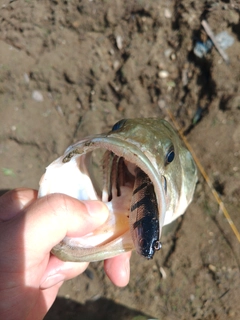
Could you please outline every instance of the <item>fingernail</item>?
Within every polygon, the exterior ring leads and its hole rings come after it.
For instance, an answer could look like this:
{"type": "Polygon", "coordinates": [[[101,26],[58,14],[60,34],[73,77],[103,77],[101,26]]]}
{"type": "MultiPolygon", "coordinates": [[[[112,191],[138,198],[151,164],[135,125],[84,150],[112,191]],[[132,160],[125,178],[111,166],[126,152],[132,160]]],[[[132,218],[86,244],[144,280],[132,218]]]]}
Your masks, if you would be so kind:
{"type": "Polygon", "coordinates": [[[60,282],[64,281],[65,280],[65,276],[62,274],[55,274],[50,276],[49,276],[40,284],[40,288],[42,289],[46,289],[51,287],[55,285],[60,282]]]}
{"type": "Polygon", "coordinates": [[[12,196],[14,201],[16,201],[17,204],[18,202],[19,210],[25,209],[24,208],[28,205],[35,199],[36,199],[36,195],[35,197],[34,195],[36,191],[34,190],[22,188],[18,188],[20,189],[15,189],[15,191],[12,196]]]}

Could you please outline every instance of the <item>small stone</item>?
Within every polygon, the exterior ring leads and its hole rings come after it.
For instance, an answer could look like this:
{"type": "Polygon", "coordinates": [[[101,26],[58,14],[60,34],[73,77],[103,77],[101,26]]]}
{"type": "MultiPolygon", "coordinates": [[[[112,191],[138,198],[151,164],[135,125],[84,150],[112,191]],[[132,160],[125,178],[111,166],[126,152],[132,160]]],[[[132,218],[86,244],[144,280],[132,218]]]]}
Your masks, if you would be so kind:
{"type": "Polygon", "coordinates": [[[158,74],[159,78],[163,78],[161,79],[166,78],[169,76],[169,72],[165,70],[161,70],[161,72],[160,70],[158,74]]]}
{"type": "Polygon", "coordinates": [[[27,73],[24,73],[24,79],[26,83],[29,83],[30,81],[29,77],[27,73]]]}
{"type": "Polygon", "coordinates": [[[190,300],[193,301],[195,300],[195,295],[194,294],[190,294],[190,300]]]}
{"type": "Polygon", "coordinates": [[[173,53],[171,53],[170,58],[172,61],[176,60],[176,55],[173,51],[173,53]]]}
{"type": "Polygon", "coordinates": [[[80,109],[78,110],[82,109],[82,105],[80,101],[77,101],[76,104],[77,109],[80,109]]]}
{"type": "Polygon", "coordinates": [[[113,54],[115,53],[113,48],[112,47],[109,51],[110,56],[111,55],[115,55],[113,54]]]}
{"type": "Polygon", "coordinates": [[[167,275],[164,269],[162,268],[164,267],[160,267],[159,270],[161,275],[163,279],[166,279],[167,277],[167,275]]]}
{"type": "Polygon", "coordinates": [[[165,18],[169,18],[168,19],[172,18],[172,14],[170,10],[167,8],[164,10],[164,14],[165,18]]]}
{"type": "Polygon", "coordinates": [[[121,36],[119,34],[117,37],[116,35],[116,41],[117,47],[120,51],[123,47],[123,41],[121,36]]]}
{"type": "Polygon", "coordinates": [[[164,53],[165,57],[168,58],[170,57],[172,53],[172,49],[170,48],[169,48],[165,50],[164,53]]]}
{"type": "Polygon", "coordinates": [[[56,109],[60,116],[64,116],[63,110],[62,110],[61,106],[57,105],[56,108],[56,109]]]}
{"type": "Polygon", "coordinates": [[[113,69],[115,70],[119,69],[120,65],[120,62],[117,60],[116,59],[113,63],[113,69]]]}
{"type": "Polygon", "coordinates": [[[158,106],[161,110],[165,109],[166,105],[166,104],[165,100],[161,99],[158,101],[158,106]]]}
{"type": "Polygon", "coordinates": [[[209,270],[213,272],[214,273],[215,273],[217,269],[214,265],[210,264],[209,263],[208,269],[209,267],[209,270]]]}
{"type": "Polygon", "coordinates": [[[40,91],[34,90],[32,93],[32,97],[35,101],[40,102],[42,102],[44,100],[43,97],[43,96],[40,91]]]}
{"type": "Polygon", "coordinates": [[[77,29],[78,28],[80,27],[81,23],[81,21],[80,20],[76,20],[72,22],[72,26],[77,29]]]}

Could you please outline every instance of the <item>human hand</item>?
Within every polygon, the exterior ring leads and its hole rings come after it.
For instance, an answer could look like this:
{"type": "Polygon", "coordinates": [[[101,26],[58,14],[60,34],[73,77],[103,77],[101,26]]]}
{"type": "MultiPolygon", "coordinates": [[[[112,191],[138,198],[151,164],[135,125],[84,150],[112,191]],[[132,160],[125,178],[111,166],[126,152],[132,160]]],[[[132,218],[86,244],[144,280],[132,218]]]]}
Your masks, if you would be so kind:
{"type": "MultiPolygon", "coordinates": [[[[50,308],[56,297],[58,291],[64,280],[68,280],[82,273],[87,268],[88,263],[63,262],[50,253],[51,249],[65,237],[82,236],[92,231],[105,222],[108,216],[108,210],[103,203],[96,201],[86,201],[82,202],[62,194],[53,194],[37,199],[37,191],[29,189],[17,189],[7,193],[0,198],[0,255],[0,319],[42,319],[50,308]]],[[[104,261],[105,272],[113,283],[118,286],[124,286],[128,283],[130,271],[129,265],[130,253],[125,253],[121,255],[104,261]]]]}

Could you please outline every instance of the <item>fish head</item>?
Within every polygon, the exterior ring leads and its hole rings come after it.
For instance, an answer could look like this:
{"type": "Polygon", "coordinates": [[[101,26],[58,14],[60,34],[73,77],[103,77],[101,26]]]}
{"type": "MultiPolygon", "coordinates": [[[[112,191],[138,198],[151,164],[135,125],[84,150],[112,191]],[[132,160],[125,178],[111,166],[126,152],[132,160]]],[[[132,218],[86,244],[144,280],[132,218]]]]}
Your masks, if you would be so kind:
{"type": "Polygon", "coordinates": [[[184,212],[192,199],[197,177],[197,170],[191,155],[181,141],[178,135],[167,121],[157,118],[141,118],[139,119],[124,119],[116,123],[108,133],[87,137],[68,148],[63,155],[52,163],[47,169],[40,182],[39,196],[58,192],[67,194],[80,200],[102,200],[109,208],[110,216],[106,223],[93,233],[80,238],[66,238],[58,245],[53,248],[52,252],[61,259],[67,261],[93,261],[106,259],[126,251],[136,249],[138,253],[148,258],[152,258],[153,254],[161,248],[159,240],[163,226],[173,221],[184,212]],[[94,152],[99,149],[104,150],[103,163],[103,177],[102,182],[98,187],[92,168],[92,160],[94,152]],[[142,204],[136,191],[142,190],[142,199],[148,194],[148,199],[142,204]],[[143,178],[147,180],[145,185],[141,187],[143,178]]]}
{"type": "MultiPolygon", "coordinates": [[[[140,119],[125,119],[121,120],[114,125],[108,136],[114,137],[122,141],[122,143],[127,142],[134,146],[142,153],[146,156],[149,162],[145,162],[145,171],[147,167],[154,167],[156,174],[161,183],[166,203],[166,207],[164,212],[159,211],[161,216],[160,223],[160,229],[165,225],[170,223],[183,214],[191,201],[193,196],[197,179],[197,168],[190,152],[183,143],[178,134],[169,123],[165,120],[157,118],[142,118],[140,119]]],[[[155,183],[156,193],[159,201],[163,201],[163,197],[158,197],[161,192],[158,187],[158,183],[155,183]]]]}

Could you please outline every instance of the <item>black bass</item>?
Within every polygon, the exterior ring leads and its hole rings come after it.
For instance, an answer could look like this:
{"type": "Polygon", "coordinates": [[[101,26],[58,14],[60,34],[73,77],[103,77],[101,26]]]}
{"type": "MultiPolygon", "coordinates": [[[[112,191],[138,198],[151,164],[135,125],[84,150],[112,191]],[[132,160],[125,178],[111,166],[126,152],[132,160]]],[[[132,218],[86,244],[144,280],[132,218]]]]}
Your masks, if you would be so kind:
{"type": "Polygon", "coordinates": [[[141,255],[149,259],[153,257],[154,253],[161,248],[160,238],[163,226],[170,223],[183,214],[192,199],[197,179],[197,169],[190,153],[183,144],[178,135],[167,121],[157,118],[143,118],[141,119],[124,119],[116,123],[109,133],[90,136],[83,139],[67,149],[63,155],[48,166],[45,173],[40,180],[39,197],[52,193],[63,193],[81,200],[101,200],[108,206],[110,214],[106,223],[92,233],[79,238],[65,238],[51,250],[59,259],[66,261],[92,261],[103,260],[134,249],[141,255]],[[96,182],[99,171],[94,173],[92,159],[96,157],[95,151],[99,149],[105,152],[102,158],[102,180],[100,184],[96,182]]]}

